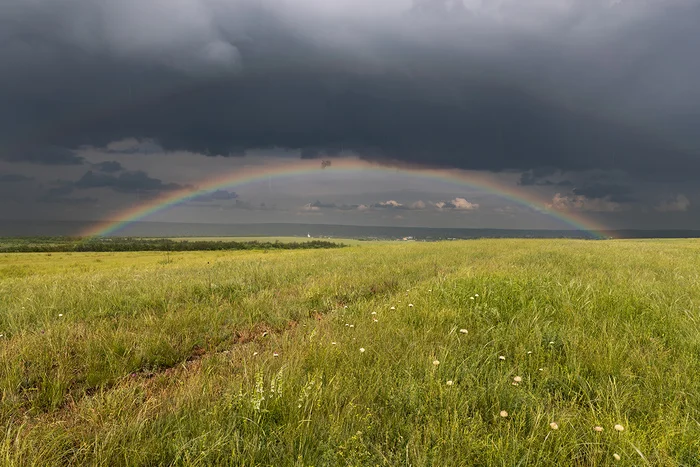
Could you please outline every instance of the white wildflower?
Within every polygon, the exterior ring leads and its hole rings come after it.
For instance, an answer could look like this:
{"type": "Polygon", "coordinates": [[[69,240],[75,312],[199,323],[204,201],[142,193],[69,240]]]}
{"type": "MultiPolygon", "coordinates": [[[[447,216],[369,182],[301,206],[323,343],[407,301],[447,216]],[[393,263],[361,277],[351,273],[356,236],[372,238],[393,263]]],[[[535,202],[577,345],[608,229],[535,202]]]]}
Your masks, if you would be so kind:
{"type": "Polygon", "coordinates": [[[361,348],[358,350],[362,353],[366,352],[365,351],[365,348],[361,348]]]}
{"type": "Polygon", "coordinates": [[[555,422],[551,422],[549,425],[552,430],[558,430],[559,428],[558,424],[555,422]]]}
{"type": "Polygon", "coordinates": [[[616,461],[620,461],[621,460],[621,456],[619,454],[615,453],[614,452],[613,457],[616,461]]]}
{"type": "Polygon", "coordinates": [[[595,426],[593,429],[594,431],[599,432],[603,432],[604,430],[602,426],[595,426]]]}
{"type": "Polygon", "coordinates": [[[508,417],[508,412],[504,410],[500,411],[499,415],[504,418],[507,417],[508,417]]]}
{"type": "Polygon", "coordinates": [[[453,385],[453,381],[452,380],[448,380],[446,383],[447,386],[451,386],[453,385]]]}
{"type": "Polygon", "coordinates": [[[520,376],[516,376],[512,379],[514,379],[514,382],[518,383],[522,382],[522,377],[520,376]]]}
{"type": "Polygon", "coordinates": [[[437,360],[435,360],[431,363],[435,366],[437,366],[441,363],[437,360]]]}
{"type": "Polygon", "coordinates": [[[466,329],[460,329],[459,332],[463,334],[467,334],[468,332],[468,330],[466,329]]]}
{"type": "Polygon", "coordinates": [[[498,357],[500,359],[498,360],[505,361],[506,359],[506,357],[502,355],[498,357]]]}
{"type": "Polygon", "coordinates": [[[616,424],[614,427],[614,429],[619,432],[620,432],[624,431],[625,427],[619,424],[616,424]]]}

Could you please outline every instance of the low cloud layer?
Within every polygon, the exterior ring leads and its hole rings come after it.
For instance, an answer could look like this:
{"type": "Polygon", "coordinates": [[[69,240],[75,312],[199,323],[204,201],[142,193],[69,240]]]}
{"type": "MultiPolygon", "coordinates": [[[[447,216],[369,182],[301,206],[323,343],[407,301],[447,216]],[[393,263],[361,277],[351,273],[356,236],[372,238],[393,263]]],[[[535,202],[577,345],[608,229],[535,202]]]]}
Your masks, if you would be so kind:
{"type": "Polygon", "coordinates": [[[479,204],[469,202],[464,198],[457,197],[449,201],[435,203],[435,206],[439,209],[445,209],[464,210],[468,211],[475,210],[479,208],[479,204]]]}
{"type": "Polygon", "coordinates": [[[479,209],[479,204],[470,202],[460,196],[448,201],[427,202],[420,200],[410,203],[404,203],[394,200],[378,201],[378,202],[359,204],[340,204],[333,202],[325,202],[317,201],[304,205],[301,210],[308,211],[320,211],[324,209],[346,211],[380,211],[391,210],[422,211],[428,209],[443,211],[451,210],[464,211],[470,211],[479,209]]]}

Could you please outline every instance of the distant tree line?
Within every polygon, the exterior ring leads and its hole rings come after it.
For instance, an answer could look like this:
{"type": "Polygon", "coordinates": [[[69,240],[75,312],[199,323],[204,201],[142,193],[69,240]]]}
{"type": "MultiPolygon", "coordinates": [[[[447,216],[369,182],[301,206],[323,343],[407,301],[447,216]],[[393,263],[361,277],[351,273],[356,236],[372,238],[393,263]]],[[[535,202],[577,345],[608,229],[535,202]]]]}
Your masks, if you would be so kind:
{"type": "Polygon", "coordinates": [[[317,240],[298,242],[284,242],[276,241],[272,242],[250,241],[209,241],[205,240],[185,241],[166,239],[107,238],[86,240],[62,239],[53,238],[50,242],[43,239],[32,238],[21,240],[15,239],[6,243],[0,240],[0,252],[9,253],[35,252],[40,253],[69,252],[114,252],[137,251],[208,251],[231,250],[280,250],[340,248],[346,245],[333,242],[317,240]]]}

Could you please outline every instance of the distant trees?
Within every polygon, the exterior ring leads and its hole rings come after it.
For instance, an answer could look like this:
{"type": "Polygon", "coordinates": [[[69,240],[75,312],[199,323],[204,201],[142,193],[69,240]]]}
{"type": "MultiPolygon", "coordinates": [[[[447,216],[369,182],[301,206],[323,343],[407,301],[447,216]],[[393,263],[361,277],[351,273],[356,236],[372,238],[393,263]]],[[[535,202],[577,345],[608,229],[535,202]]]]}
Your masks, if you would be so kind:
{"type": "Polygon", "coordinates": [[[166,239],[107,238],[84,240],[52,238],[49,242],[45,239],[14,239],[10,242],[4,243],[0,240],[0,252],[7,253],[35,252],[42,253],[67,252],[113,252],[136,251],[203,251],[226,250],[278,250],[340,248],[346,245],[333,242],[318,240],[299,242],[221,241],[209,241],[205,240],[185,241],[166,239]]]}

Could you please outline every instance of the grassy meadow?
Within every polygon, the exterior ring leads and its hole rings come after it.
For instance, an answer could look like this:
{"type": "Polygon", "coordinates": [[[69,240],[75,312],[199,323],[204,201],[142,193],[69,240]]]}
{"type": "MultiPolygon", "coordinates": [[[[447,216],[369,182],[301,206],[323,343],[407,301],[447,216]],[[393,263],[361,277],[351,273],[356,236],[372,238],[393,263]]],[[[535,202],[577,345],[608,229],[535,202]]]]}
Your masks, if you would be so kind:
{"type": "Polygon", "coordinates": [[[19,254],[0,254],[0,465],[262,465],[285,466],[609,465],[700,466],[700,241],[476,240],[438,243],[366,243],[333,250],[19,254]]]}

